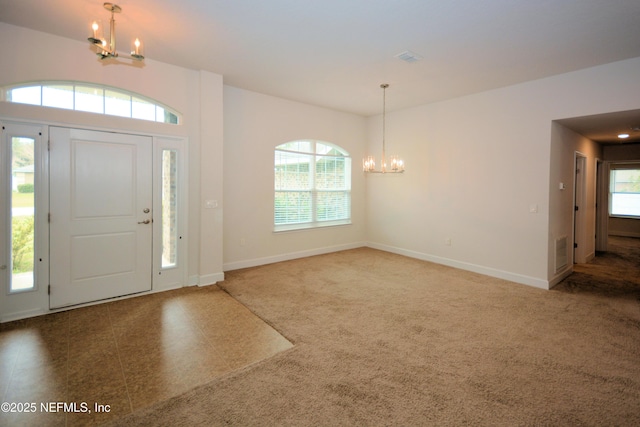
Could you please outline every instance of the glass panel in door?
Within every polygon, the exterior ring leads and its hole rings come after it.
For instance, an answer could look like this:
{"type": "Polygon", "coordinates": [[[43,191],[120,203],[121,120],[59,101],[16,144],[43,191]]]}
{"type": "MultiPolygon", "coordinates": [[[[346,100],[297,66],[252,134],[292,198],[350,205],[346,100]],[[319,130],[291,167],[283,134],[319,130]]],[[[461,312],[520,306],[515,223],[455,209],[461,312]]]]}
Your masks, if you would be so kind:
{"type": "Polygon", "coordinates": [[[168,268],[176,267],[177,263],[178,235],[177,212],[177,188],[178,184],[177,169],[177,150],[168,149],[164,149],[162,153],[162,192],[161,196],[162,204],[162,259],[161,268],[168,268]]]}
{"type": "Polygon", "coordinates": [[[9,292],[15,292],[29,290],[35,288],[34,271],[34,263],[35,253],[34,248],[35,226],[35,144],[34,138],[13,136],[10,145],[11,156],[10,177],[10,184],[11,188],[10,195],[11,202],[10,219],[10,254],[11,270],[9,292]]]}

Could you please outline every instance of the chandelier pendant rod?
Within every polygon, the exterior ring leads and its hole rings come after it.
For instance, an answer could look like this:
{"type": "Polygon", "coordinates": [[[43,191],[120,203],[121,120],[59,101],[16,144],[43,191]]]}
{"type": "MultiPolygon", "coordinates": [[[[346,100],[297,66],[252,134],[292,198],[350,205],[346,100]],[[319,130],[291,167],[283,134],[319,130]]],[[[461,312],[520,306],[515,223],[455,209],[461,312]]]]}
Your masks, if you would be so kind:
{"type": "Polygon", "coordinates": [[[386,124],[385,126],[386,120],[386,89],[389,85],[385,83],[380,85],[383,90],[383,104],[382,127],[382,147],[381,168],[382,172],[386,172],[386,149],[385,142],[386,124]]]}
{"type": "MultiPolygon", "coordinates": [[[[118,55],[116,49],[115,25],[115,22],[114,13],[120,11],[120,9],[117,5],[113,5],[111,9],[110,30],[110,52],[112,56],[117,57],[118,55]]],[[[105,6],[106,8],[106,3],[105,6]]]]}

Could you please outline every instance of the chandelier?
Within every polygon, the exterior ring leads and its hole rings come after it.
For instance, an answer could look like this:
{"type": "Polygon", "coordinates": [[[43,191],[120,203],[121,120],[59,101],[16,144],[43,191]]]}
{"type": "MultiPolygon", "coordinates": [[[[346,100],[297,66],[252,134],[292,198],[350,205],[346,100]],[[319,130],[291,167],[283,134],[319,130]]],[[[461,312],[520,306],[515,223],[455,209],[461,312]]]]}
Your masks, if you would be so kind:
{"type": "Polygon", "coordinates": [[[386,156],[385,135],[386,107],[386,89],[390,86],[386,83],[379,86],[383,89],[383,104],[382,127],[382,147],[381,166],[379,170],[376,170],[375,156],[367,156],[363,158],[363,171],[370,173],[404,173],[404,163],[398,156],[394,155],[389,157],[390,164],[387,170],[386,156]]]}
{"type": "MultiPolygon", "coordinates": [[[[116,50],[116,44],[115,23],[114,14],[122,11],[120,6],[108,2],[103,4],[104,8],[111,12],[109,41],[108,43],[103,33],[103,28],[99,20],[93,21],[91,25],[91,33],[88,41],[98,48],[97,54],[101,60],[107,58],[116,58],[121,56],[116,50]]],[[[132,42],[131,55],[122,54],[122,56],[139,61],[145,60],[142,51],[142,42],[137,38],[132,42]]]]}

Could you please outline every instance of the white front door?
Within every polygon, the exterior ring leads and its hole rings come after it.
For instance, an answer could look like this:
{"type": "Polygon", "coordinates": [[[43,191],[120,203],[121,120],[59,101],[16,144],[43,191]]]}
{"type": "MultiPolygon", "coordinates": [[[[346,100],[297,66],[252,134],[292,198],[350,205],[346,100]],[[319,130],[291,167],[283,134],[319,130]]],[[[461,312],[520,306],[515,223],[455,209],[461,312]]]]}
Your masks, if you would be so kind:
{"type": "Polygon", "coordinates": [[[152,138],[125,134],[52,127],[50,135],[50,308],[58,308],[151,290],[152,269],[152,138]]]}

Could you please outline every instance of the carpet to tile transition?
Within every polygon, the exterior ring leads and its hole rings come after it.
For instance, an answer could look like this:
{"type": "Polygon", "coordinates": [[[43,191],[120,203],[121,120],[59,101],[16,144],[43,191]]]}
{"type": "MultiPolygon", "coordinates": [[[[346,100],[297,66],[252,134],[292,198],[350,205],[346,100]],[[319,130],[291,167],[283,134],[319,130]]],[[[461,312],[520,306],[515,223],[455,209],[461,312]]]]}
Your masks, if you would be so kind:
{"type": "Polygon", "coordinates": [[[640,425],[640,281],[630,277],[613,296],[597,289],[582,293],[577,283],[561,284],[556,290],[545,291],[481,275],[366,248],[347,251],[230,272],[220,286],[293,342],[294,348],[117,421],[114,425],[289,425],[293,426],[346,425],[640,425]]]}

